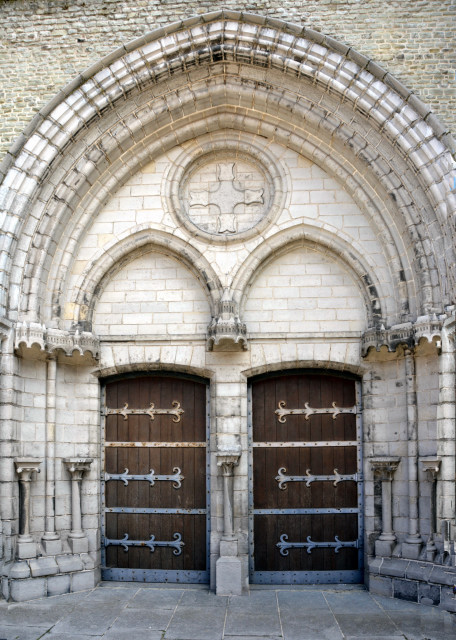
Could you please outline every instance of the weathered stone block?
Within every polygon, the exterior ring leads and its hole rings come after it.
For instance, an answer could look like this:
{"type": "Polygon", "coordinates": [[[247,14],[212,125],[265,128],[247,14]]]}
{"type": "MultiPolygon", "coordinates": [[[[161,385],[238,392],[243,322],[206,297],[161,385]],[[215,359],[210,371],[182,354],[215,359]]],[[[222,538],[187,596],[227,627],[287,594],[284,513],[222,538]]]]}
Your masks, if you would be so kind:
{"type": "Polygon", "coordinates": [[[97,583],[96,572],[92,570],[75,573],[71,575],[71,592],[81,591],[94,588],[97,583]]]}
{"type": "Polygon", "coordinates": [[[217,560],[216,567],[216,595],[242,595],[243,586],[242,577],[242,564],[240,559],[236,557],[222,557],[217,560]]]}
{"type": "Polygon", "coordinates": [[[375,594],[384,596],[389,597],[393,597],[393,583],[391,578],[381,576],[373,575],[369,575],[369,591],[375,594]]]}
{"type": "Polygon", "coordinates": [[[397,577],[405,577],[406,570],[408,566],[408,561],[397,558],[391,559],[385,557],[379,571],[381,575],[385,575],[397,577]]]}
{"type": "Polygon", "coordinates": [[[446,610],[451,612],[456,613],[456,598],[453,592],[453,588],[443,587],[442,586],[441,591],[440,607],[446,610]]]}
{"type": "Polygon", "coordinates": [[[405,577],[409,579],[412,579],[425,582],[429,582],[429,577],[433,568],[433,566],[427,563],[410,561],[407,567],[405,577]]]}
{"type": "Polygon", "coordinates": [[[69,555],[64,555],[60,556],[57,556],[56,559],[60,572],[64,573],[83,570],[83,565],[82,561],[79,556],[69,555]]]}
{"type": "Polygon", "coordinates": [[[21,579],[30,577],[30,565],[26,562],[17,562],[12,565],[9,575],[11,579],[21,579]]]}
{"type": "Polygon", "coordinates": [[[35,558],[37,553],[37,547],[35,542],[24,542],[18,541],[17,545],[16,554],[19,559],[35,558]]]}
{"type": "Polygon", "coordinates": [[[411,543],[403,542],[402,545],[402,557],[410,559],[418,560],[421,553],[422,548],[422,544],[411,543]]]}
{"type": "Polygon", "coordinates": [[[393,581],[393,597],[409,601],[417,602],[418,598],[418,583],[414,581],[403,580],[395,578],[393,581]]]}
{"type": "Polygon", "coordinates": [[[418,600],[421,604],[430,605],[439,605],[441,597],[440,592],[440,587],[436,585],[430,585],[423,582],[419,582],[418,585],[418,600]]]}
{"type": "Polygon", "coordinates": [[[85,570],[86,569],[93,569],[95,566],[95,562],[91,555],[87,553],[81,553],[81,559],[84,565],[85,570]]]}
{"type": "Polygon", "coordinates": [[[375,555],[381,557],[391,557],[395,544],[396,543],[392,541],[388,541],[376,540],[375,543],[375,555]]]}
{"type": "Polygon", "coordinates": [[[439,566],[434,566],[429,577],[429,582],[436,584],[446,585],[453,586],[456,582],[456,570],[455,568],[439,566]]]}
{"type": "Polygon", "coordinates": [[[20,602],[38,598],[45,597],[47,592],[47,580],[44,578],[29,578],[31,579],[15,580],[11,580],[10,595],[11,599],[16,602],[20,602]]]}
{"type": "Polygon", "coordinates": [[[62,553],[62,541],[59,539],[54,540],[50,540],[42,539],[41,544],[46,555],[56,555],[62,553]]]}
{"type": "Polygon", "coordinates": [[[70,549],[73,554],[84,553],[88,553],[88,541],[86,537],[80,538],[72,538],[68,537],[68,544],[70,549]]]}
{"type": "Polygon", "coordinates": [[[30,560],[30,568],[32,576],[35,577],[50,575],[54,575],[58,573],[59,569],[55,560],[53,557],[43,557],[39,558],[30,560]]]}
{"type": "Polygon", "coordinates": [[[70,592],[70,588],[71,576],[68,574],[64,575],[50,576],[47,581],[47,595],[50,596],[59,595],[70,592]]]}

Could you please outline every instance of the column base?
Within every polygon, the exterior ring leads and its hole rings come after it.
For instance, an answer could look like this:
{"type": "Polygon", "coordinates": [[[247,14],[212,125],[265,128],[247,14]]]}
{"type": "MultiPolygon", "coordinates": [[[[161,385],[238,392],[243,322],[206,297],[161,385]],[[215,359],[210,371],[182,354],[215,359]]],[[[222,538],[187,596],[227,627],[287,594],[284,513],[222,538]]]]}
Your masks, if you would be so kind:
{"type": "Polygon", "coordinates": [[[236,557],[238,554],[238,542],[237,538],[222,538],[220,542],[220,557],[236,557]]]}
{"type": "Polygon", "coordinates": [[[37,544],[33,541],[22,541],[18,540],[17,544],[16,553],[18,559],[22,559],[35,558],[37,555],[37,544]]]}
{"type": "Polygon", "coordinates": [[[422,542],[423,541],[419,540],[415,542],[410,542],[404,541],[401,546],[402,554],[401,554],[403,558],[412,559],[416,560],[419,559],[422,549],[422,542]]]}
{"type": "Polygon", "coordinates": [[[67,540],[72,554],[76,554],[81,553],[88,553],[88,541],[87,537],[76,537],[74,538],[69,536],[67,540]]]}
{"type": "Polygon", "coordinates": [[[230,595],[242,595],[242,588],[243,584],[242,575],[242,563],[240,557],[226,556],[221,556],[216,563],[216,594],[225,596],[230,595]]]}
{"type": "Polygon", "coordinates": [[[396,540],[381,540],[379,539],[375,541],[375,555],[382,557],[391,557],[396,544],[396,540]]]}
{"type": "Polygon", "coordinates": [[[43,537],[41,540],[42,547],[46,555],[54,555],[62,553],[62,541],[58,538],[48,539],[43,537]]]}

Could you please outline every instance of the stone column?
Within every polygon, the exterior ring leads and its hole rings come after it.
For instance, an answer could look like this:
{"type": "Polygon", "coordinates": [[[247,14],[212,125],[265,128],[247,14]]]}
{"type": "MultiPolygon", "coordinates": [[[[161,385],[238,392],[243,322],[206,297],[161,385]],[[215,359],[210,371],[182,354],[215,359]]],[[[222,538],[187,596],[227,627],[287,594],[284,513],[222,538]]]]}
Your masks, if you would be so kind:
{"type": "Polygon", "coordinates": [[[433,561],[437,550],[434,540],[434,538],[436,531],[436,482],[441,462],[439,458],[434,456],[429,456],[427,457],[421,457],[420,460],[423,470],[427,472],[431,483],[430,504],[430,532],[428,541],[426,545],[426,559],[431,562],[433,561]]]}
{"type": "Polygon", "coordinates": [[[30,534],[30,518],[31,496],[31,485],[33,472],[40,472],[39,466],[42,460],[31,458],[15,459],[16,472],[19,477],[20,489],[20,523],[19,534],[17,544],[17,550],[16,554],[19,559],[32,558],[36,557],[37,549],[35,542],[30,534]]]}
{"type": "Polygon", "coordinates": [[[455,457],[456,424],[455,405],[455,386],[456,382],[455,369],[455,347],[454,343],[456,323],[456,318],[453,316],[444,322],[441,332],[441,353],[439,357],[439,402],[437,410],[437,454],[441,461],[439,478],[437,482],[437,520],[436,527],[439,532],[443,521],[455,525],[455,511],[456,507],[455,490],[455,478],[456,474],[455,457]]]}
{"type": "Polygon", "coordinates": [[[83,473],[89,470],[93,459],[89,458],[68,458],[63,461],[68,471],[71,475],[72,493],[72,527],[68,537],[68,543],[72,553],[88,553],[88,541],[85,533],[82,528],[81,497],[81,486],[83,473]]]}
{"type": "Polygon", "coordinates": [[[42,545],[46,554],[53,555],[60,553],[62,550],[62,545],[60,537],[55,528],[55,448],[56,426],[56,392],[57,362],[55,354],[48,356],[46,364],[46,437],[45,484],[46,489],[45,508],[45,530],[42,540],[42,545]]]}
{"type": "Polygon", "coordinates": [[[216,563],[216,591],[217,595],[242,595],[242,566],[240,558],[238,556],[238,541],[234,533],[234,529],[233,522],[234,518],[233,507],[233,485],[234,467],[239,464],[240,450],[235,450],[231,451],[220,451],[216,453],[217,459],[217,466],[221,469],[223,478],[224,531],[220,543],[220,556],[216,563]]]}
{"type": "Polygon", "coordinates": [[[397,539],[394,533],[392,523],[392,479],[401,459],[400,457],[391,457],[383,456],[370,459],[370,463],[374,473],[382,482],[382,531],[379,537],[375,543],[375,552],[376,556],[380,556],[387,557],[391,556],[397,539]]]}
{"type": "Polygon", "coordinates": [[[419,532],[419,506],[418,459],[417,416],[416,379],[414,352],[409,348],[405,348],[405,357],[406,394],[407,416],[407,448],[408,482],[409,516],[408,533],[402,545],[402,556],[411,559],[418,559],[421,551],[423,541],[419,532]]]}

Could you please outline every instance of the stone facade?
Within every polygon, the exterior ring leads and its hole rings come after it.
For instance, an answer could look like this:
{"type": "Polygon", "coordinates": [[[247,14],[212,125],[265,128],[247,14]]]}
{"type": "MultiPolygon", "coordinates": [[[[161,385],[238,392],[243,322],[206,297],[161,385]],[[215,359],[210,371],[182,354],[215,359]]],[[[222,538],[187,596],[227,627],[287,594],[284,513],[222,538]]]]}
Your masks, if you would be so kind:
{"type": "Polygon", "coordinates": [[[110,377],[155,372],[194,375],[210,383],[210,584],[219,593],[243,593],[248,589],[249,495],[248,383],[255,375],[286,371],[316,371],[351,375],[361,383],[363,413],[364,553],[366,583],[375,591],[456,610],[450,591],[456,577],[455,534],[455,197],[452,191],[454,141],[434,114],[411,92],[375,62],[319,32],[259,16],[226,11],[200,16],[145,36],[114,53],[77,78],[44,109],[6,157],[0,194],[5,216],[2,261],[2,453],[1,464],[3,596],[18,600],[84,588],[98,579],[101,563],[102,387],[110,377]]]}
{"type": "MultiPolygon", "coordinates": [[[[0,118],[2,125],[0,136],[0,153],[4,153],[36,113],[64,86],[80,73],[117,48],[158,28],[214,9],[214,0],[128,0],[77,0],[69,1],[37,0],[1,0],[0,5],[0,88],[0,118]]],[[[373,0],[307,0],[303,3],[286,0],[227,0],[222,4],[226,9],[254,13],[314,29],[352,47],[381,65],[412,90],[431,108],[454,133],[456,126],[454,107],[456,92],[456,53],[454,43],[454,0],[430,1],[406,0],[402,2],[373,0]]]]}

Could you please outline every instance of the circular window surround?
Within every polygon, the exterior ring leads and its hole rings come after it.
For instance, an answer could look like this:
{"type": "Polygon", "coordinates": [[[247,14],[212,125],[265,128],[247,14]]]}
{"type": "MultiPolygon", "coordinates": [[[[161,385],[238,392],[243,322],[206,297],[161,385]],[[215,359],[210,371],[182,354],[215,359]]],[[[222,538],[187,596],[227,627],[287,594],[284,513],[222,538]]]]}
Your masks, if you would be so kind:
{"type": "MultiPolygon", "coordinates": [[[[185,227],[192,235],[208,242],[221,244],[242,242],[259,234],[274,222],[283,209],[287,192],[285,171],[279,159],[251,137],[238,134],[236,138],[222,137],[204,142],[198,139],[194,140],[173,162],[164,177],[162,194],[165,209],[175,220],[177,224],[185,227]],[[256,211],[255,220],[246,228],[240,230],[230,229],[219,223],[213,223],[212,226],[219,226],[220,230],[205,229],[191,218],[197,218],[190,213],[189,198],[193,178],[203,171],[205,167],[212,165],[212,172],[219,171],[218,165],[233,166],[232,183],[237,181],[235,166],[237,162],[251,166],[256,174],[264,177],[264,188],[252,190],[257,193],[261,190],[262,208],[258,212],[258,200],[252,203],[256,211]]],[[[250,191],[249,187],[240,191],[250,191]]],[[[233,187],[238,193],[240,188],[233,187]]],[[[254,192],[251,200],[255,200],[254,192]]],[[[194,194],[202,193],[195,190],[194,194]]],[[[249,224],[244,221],[244,226],[249,224]]]]}

